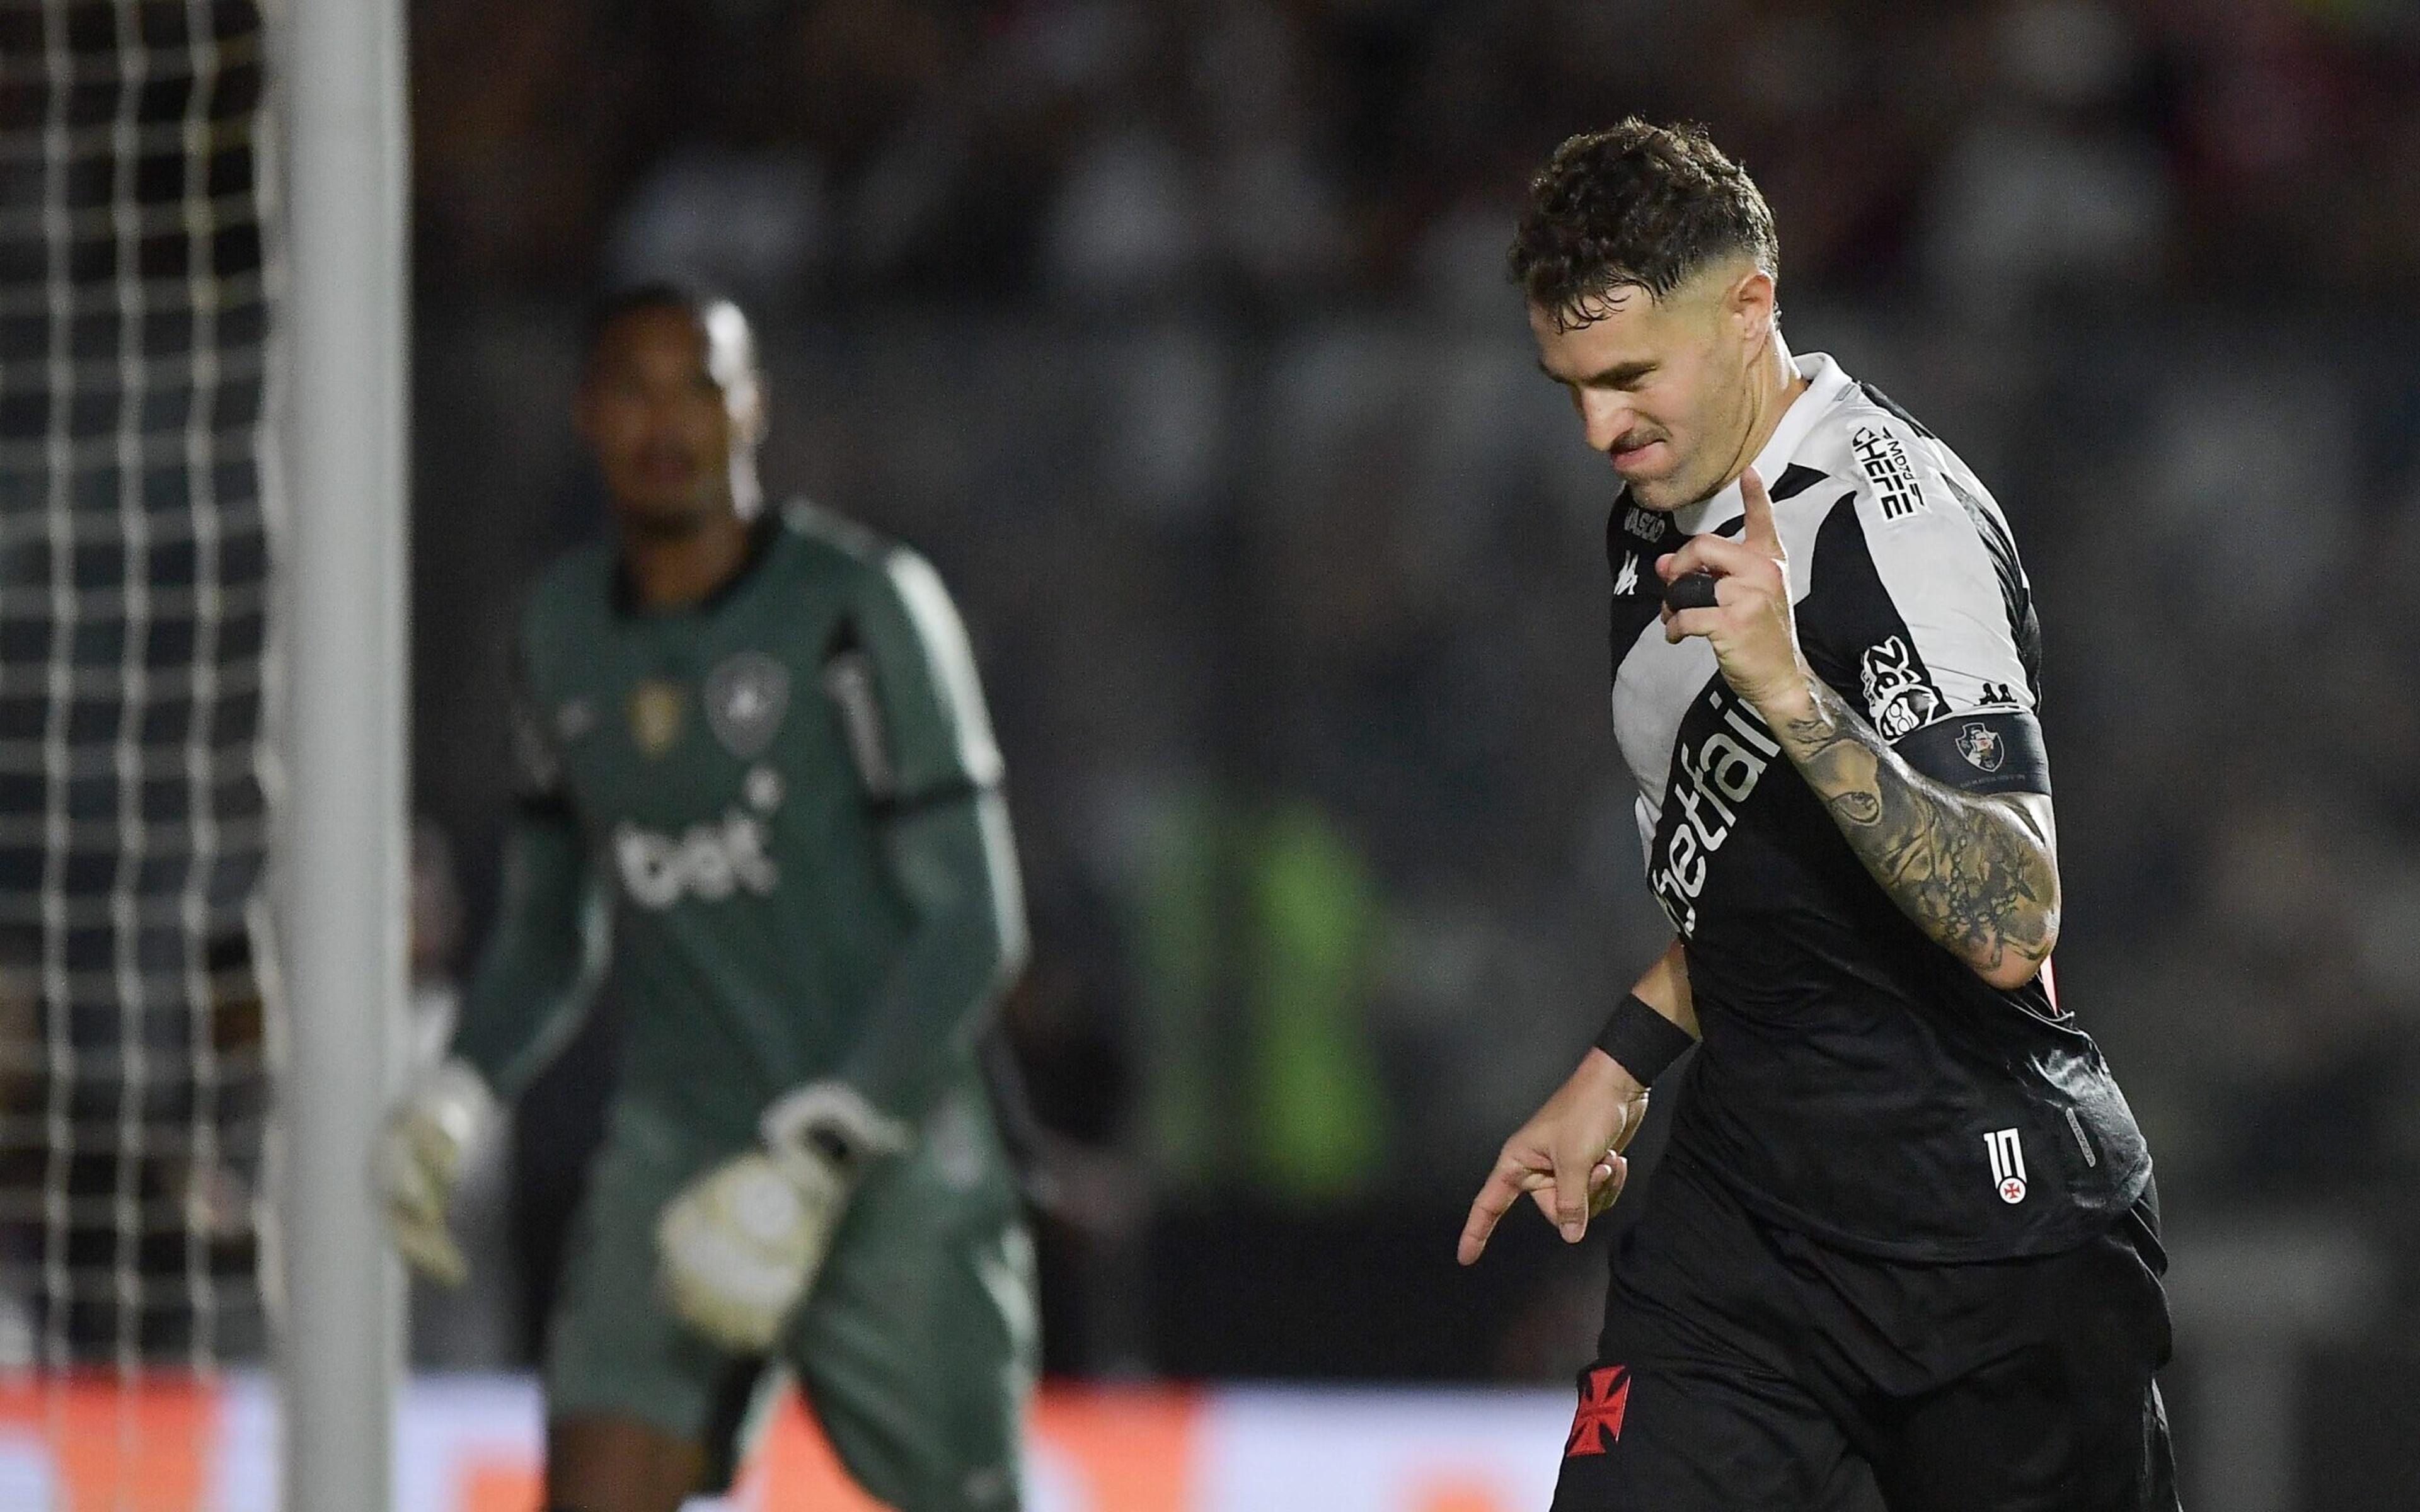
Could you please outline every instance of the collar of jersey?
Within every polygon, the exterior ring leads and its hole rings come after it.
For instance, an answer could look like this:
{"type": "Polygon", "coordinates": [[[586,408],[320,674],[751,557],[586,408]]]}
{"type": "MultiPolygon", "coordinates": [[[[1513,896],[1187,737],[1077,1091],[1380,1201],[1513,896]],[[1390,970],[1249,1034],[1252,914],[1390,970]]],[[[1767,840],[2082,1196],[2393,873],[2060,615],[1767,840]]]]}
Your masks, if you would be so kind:
{"type": "Polygon", "coordinates": [[[782,529],[779,510],[766,508],[752,522],[746,552],[733,571],[704,597],[694,603],[660,609],[645,608],[618,556],[614,562],[610,601],[616,617],[641,620],[709,615],[733,599],[754,577],[771,553],[782,529]]]}
{"type": "MultiPolygon", "coordinates": [[[[1821,416],[1851,384],[1851,378],[1833,358],[1820,352],[1795,358],[1796,370],[1808,385],[1786,409],[1771,437],[1752,464],[1769,486],[1779,476],[1821,416]]],[[[1704,533],[1740,517],[1743,508],[1740,487],[1736,480],[1704,501],[1675,512],[1674,520],[1683,534],[1704,533]]]]}

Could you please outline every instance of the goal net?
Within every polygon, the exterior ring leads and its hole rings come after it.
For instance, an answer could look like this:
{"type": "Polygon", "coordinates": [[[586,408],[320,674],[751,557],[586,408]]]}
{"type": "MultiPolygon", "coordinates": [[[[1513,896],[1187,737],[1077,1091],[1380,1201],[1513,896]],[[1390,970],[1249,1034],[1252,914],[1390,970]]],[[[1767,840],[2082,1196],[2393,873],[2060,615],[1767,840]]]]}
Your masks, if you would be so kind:
{"type": "Polygon", "coordinates": [[[262,1329],[256,1273],[267,1080],[265,1019],[248,929],[268,838],[259,764],[269,564],[263,509],[264,394],[269,331],[262,236],[264,39],[258,8],[240,0],[0,0],[0,1505],[114,1510],[194,1505],[156,1473],[161,1424],[183,1420],[192,1378],[259,1353],[262,1329]],[[29,1437],[48,1453],[9,1455],[29,1437]]]}

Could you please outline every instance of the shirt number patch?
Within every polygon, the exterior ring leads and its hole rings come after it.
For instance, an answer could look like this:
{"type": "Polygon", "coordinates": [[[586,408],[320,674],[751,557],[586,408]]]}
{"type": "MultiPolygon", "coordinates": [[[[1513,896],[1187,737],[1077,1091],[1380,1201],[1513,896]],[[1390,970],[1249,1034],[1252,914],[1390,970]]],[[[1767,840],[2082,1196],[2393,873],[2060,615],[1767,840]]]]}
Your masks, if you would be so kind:
{"type": "Polygon", "coordinates": [[[1984,1136],[1995,1189],[2003,1201],[2011,1205],[2022,1203],[2027,1191],[2024,1161],[2018,1129],[2010,1128],[1989,1133],[1984,1136]]]}

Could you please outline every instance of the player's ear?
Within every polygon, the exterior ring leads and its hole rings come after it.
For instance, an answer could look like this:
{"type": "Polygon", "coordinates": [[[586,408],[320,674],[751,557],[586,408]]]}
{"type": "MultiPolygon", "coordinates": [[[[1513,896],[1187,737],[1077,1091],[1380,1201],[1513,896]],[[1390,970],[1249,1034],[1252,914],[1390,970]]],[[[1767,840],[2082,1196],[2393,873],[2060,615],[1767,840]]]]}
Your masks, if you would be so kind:
{"type": "Polygon", "coordinates": [[[1761,345],[1771,338],[1777,315],[1777,289],[1774,277],[1762,269],[1752,266],[1733,282],[1727,299],[1727,309],[1741,335],[1751,345],[1761,345]]]}

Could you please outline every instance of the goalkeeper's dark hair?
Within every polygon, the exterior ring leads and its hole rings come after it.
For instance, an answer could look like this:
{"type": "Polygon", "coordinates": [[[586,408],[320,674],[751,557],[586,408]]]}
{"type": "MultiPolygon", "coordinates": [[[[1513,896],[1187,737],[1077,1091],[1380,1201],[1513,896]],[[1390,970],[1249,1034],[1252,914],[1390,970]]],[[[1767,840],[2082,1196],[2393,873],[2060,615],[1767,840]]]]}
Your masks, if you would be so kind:
{"type": "Polygon", "coordinates": [[[752,326],[736,301],[713,286],[682,277],[658,276],[618,286],[593,302],[585,323],[582,351],[592,360],[608,331],[627,316],[646,311],[671,311],[684,314],[703,325],[709,312],[719,306],[729,306],[751,327],[749,347],[752,365],[755,363],[752,326]]]}
{"type": "Polygon", "coordinates": [[[1701,125],[1655,126],[1633,116],[1608,130],[1574,135],[1561,144],[1534,179],[1508,256],[1510,274],[1533,306],[1553,312],[1562,330],[1585,326],[1607,314],[1606,299],[1618,289],[1637,286],[1660,301],[1711,263],[1743,253],[1777,281],[1780,253],[1771,209],[1749,176],[1714,146],[1701,125]]]}

